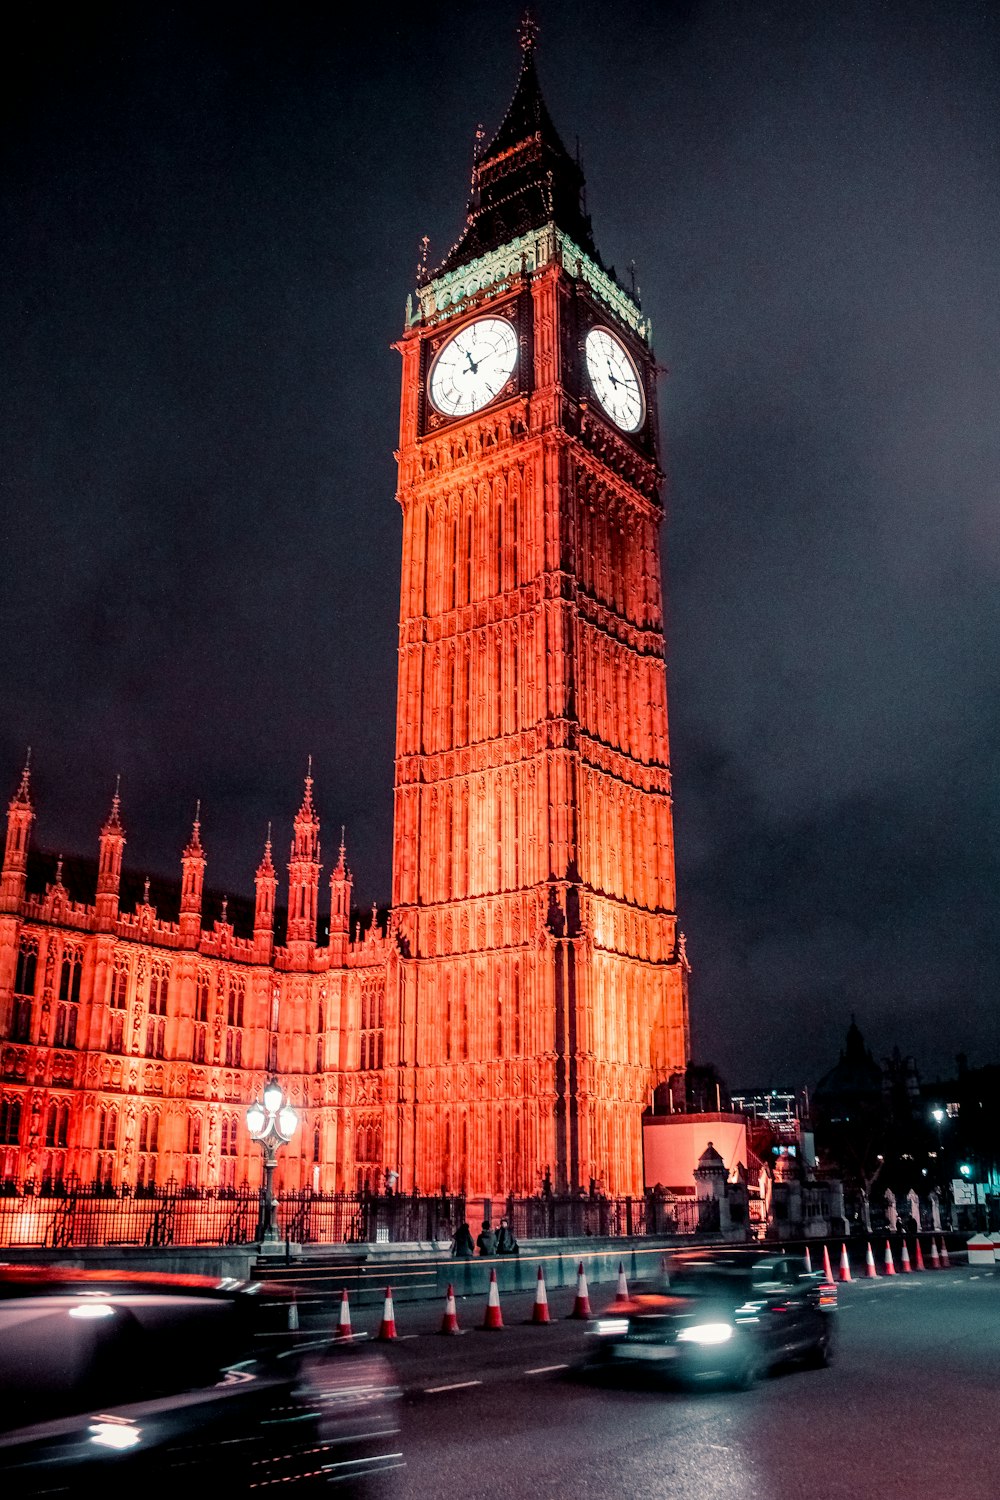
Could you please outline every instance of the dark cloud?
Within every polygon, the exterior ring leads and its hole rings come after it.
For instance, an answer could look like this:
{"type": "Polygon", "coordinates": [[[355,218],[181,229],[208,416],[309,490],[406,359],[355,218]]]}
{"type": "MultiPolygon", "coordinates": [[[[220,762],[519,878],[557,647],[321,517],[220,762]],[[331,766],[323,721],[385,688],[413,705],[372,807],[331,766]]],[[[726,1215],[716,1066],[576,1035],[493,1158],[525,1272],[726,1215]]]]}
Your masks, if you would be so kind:
{"type": "MultiPolygon", "coordinates": [[[[660,392],[670,504],[666,555],[680,902],[695,969],[692,997],[697,1045],[737,1082],[811,1082],[835,1052],[852,1007],[877,1051],[897,1042],[931,1072],[959,1049],[996,1060],[997,889],[998,433],[998,22],[993,6],[910,3],[636,3],[618,12],[589,0],[540,3],[542,86],[567,142],[580,135],[597,241],[607,260],[636,270],[668,375],[660,392]]],[[[388,895],[399,528],[393,493],[399,358],[393,351],[423,232],[441,255],[461,228],[474,126],[497,123],[514,83],[516,6],[453,2],[351,16],[311,7],[94,6],[60,22],[29,15],[5,65],[0,216],[5,383],[0,458],[3,557],[0,757],[12,786],[25,742],[35,744],[41,844],[86,852],[122,768],[131,865],[170,873],[200,794],[213,885],[248,890],[268,818],[284,843],[307,753],[314,755],[327,850],[345,820],[361,900],[388,895]]]]}

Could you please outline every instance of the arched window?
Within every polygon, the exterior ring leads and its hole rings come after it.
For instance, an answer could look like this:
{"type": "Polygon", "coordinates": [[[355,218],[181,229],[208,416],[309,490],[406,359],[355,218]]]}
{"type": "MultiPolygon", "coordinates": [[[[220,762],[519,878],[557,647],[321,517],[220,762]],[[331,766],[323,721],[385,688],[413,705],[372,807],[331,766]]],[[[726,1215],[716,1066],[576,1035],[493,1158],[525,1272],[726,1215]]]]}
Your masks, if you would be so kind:
{"type": "Polygon", "coordinates": [[[166,1016],[169,984],[169,970],[165,965],[157,964],[153,970],[150,983],[149,1006],[149,1014],[153,1016],[166,1016]]]}
{"type": "Polygon", "coordinates": [[[22,1042],[30,1041],[31,1035],[32,1000],[28,995],[17,995],[14,1000],[11,1031],[11,1040],[22,1042]]]}
{"type": "Polygon", "coordinates": [[[22,1109],[22,1101],[18,1098],[3,1098],[0,1102],[0,1144],[11,1145],[19,1144],[22,1109]]]}
{"type": "Polygon", "coordinates": [[[79,1003],[82,971],[82,953],[77,949],[68,949],[64,952],[61,969],[59,992],[59,1000],[79,1003]]]}
{"type": "Polygon", "coordinates": [[[112,1151],[116,1148],[117,1128],[117,1109],[105,1106],[100,1110],[98,1140],[98,1151],[112,1151]]]}
{"type": "Polygon", "coordinates": [[[76,1037],[77,1017],[79,1008],[77,1004],[60,1002],[57,1007],[53,1041],[55,1047],[73,1048],[76,1043],[76,1037]]]}
{"type": "Polygon", "coordinates": [[[123,954],[116,957],[111,979],[111,984],[109,998],[109,1005],[111,1009],[124,1010],[127,1004],[128,974],[128,958],[123,954]]]}
{"type": "Polygon", "coordinates": [[[244,982],[241,976],[234,975],[230,978],[228,996],[228,1026],[243,1027],[244,999],[244,982]]]}
{"type": "Polygon", "coordinates": [[[187,1143],[187,1150],[189,1155],[195,1155],[201,1152],[201,1116],[193,1115],[188,1118],[187,1143]]]}
{"type": "Polygon", "coordinates": [[[209,1005],[210,983],[209,975],[207,970],[202,969],[198,971],[196,989],[196,1000],[195,1019],[199,1022],[206,1023],[209,1018],[209,1005]]]}
{"type": "Polygon", "coordinates": [[[38,947],[37,940],[29,938],[22,938],[19,949],[15,977],[14,994],[31,997],[34,993],[36,974],[38,947]]]}

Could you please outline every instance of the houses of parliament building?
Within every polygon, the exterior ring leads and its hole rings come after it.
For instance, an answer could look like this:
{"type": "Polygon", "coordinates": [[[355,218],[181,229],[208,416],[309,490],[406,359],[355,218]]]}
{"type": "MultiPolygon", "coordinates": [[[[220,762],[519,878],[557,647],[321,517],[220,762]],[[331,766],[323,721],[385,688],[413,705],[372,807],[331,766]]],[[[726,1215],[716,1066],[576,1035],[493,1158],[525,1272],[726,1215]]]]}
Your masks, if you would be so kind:
{"type": "Polygon", "coordinates": [[[392,894],[388,913],[353,922],[344,840],[329,875],[321,864],[317,791],[308,775],[294,828],[277,930],[279,874],[269,839],[257,869],[252,925],[203,918],[206,859],[197,818],[182,854],[180,893],[167,920],[150,898],[122,899],[126,832],[117,791],[100,832],[91,900],[73,900],[57,867],[38,880],[29,847],[35,806],[27,766],[9,806],[0,889],[0,1178],[8,1188],[73,1180],[134,1190],[169,1181],[210,1189],[261,1181],[261,1153],[248,1136],[244,1112],[274,1073],[299,1113],[300,1126],[280,1157],[278,1185],[329,1190],[381,1189],[392,1171],[402,1191],[531,1196],[545,1180],[562,1192],[597,1182],[610,1194],[642,1193],[642,1115],[654,1087],[688,1061],[687,966],[676,914],[660,545],[663,514],[651,333],[637,300],[602,264],[582,202],[583,173],[561,143],[539,89],[530,25],[513,99],[493,139],[478,150],[464,231],[437,267],[423,266],[398,344],[402,365],[398,485],[402,532],[392,894]]]}

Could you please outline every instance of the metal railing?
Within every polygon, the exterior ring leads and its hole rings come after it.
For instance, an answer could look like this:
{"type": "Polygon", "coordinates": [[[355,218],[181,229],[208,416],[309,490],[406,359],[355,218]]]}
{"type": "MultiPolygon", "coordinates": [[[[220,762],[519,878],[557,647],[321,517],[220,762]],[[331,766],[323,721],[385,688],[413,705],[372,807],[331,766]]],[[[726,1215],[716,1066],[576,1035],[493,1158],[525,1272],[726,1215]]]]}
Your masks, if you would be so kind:
{"type": "MultiPolygon", "coordinates": [[[[59,1184],[50,1192],[25,1193],[0,1184],[0,1247],[72,1247],[126,1245],[150,1247],[254,1244],[260,1215],[260,1191],[252,1188],[196,1190],[169,1183],[152,1190],[129,1192],[93,1185],[59,1184]]],[[[460,1196],[314,1192],[309,1189],[278,1194],[278,1224],[281,1238],[302,1244],[438,1241],[449,1238],[473,1207],[460,1196]]],[[[655,1193],[643,1198],[544,1194],[533,1198],[492,1200],[493,1223],[505,1212],[519,1240],[592,1236],[690,1235],[718,1230],[718,1204],[712,1200],[671,1199],[655,1193]]],[[[490,1209],[479,1199],[475,1210],[490,1209]]]]}

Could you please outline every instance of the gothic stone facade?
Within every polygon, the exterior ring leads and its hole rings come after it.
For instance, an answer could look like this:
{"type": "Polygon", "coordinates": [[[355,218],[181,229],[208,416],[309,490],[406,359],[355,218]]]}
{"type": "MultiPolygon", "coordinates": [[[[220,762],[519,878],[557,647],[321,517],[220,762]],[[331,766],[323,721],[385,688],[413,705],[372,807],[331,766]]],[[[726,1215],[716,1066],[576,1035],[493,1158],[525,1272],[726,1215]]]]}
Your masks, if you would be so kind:
{"type": "Polygon", "coordinates": [[[532,1194],[546,1177],[560,1191],[598,1183],[610,1193],[642,1192],[641,1113],[656,1083],[685,1065],[688,1053],[686,962],[676,914],[659,537],[663,514],[650,329],[636,299],[601,264],[582,205],[582,174],[559,140],[538,87],[530,34],[513,100],[495,137],[477,157],[465,231],[436,270],[423,267],[403,333],[398,495],[403,517],[392,910],[386,929],[349,941],[349,879],[342,859],[333,873],[330,944],[317,947],[318,827],[308,782],[289,861],[288,941],[273,948],[274,872],[269,849],[258,872],[255,938],[240,942],[224,922],[202,931],[199,900],[204,867],[197,830],[185,854],[180,923],[162,924],[147,902],[126,916],[116,909],[122,842],[116,811],[104,829],[95,906],[72,906],[56,883],[41,900],[26,899],[21,861],[31,815],[26,781],[11,806],[0,925],[5,1171],[21,1178],[65,1169],[135,1183],[169,1175],[210,1184],[257,1178],[241,1112],[273,1067],[305,1115],[305,1128],[282,1154],[285,1183],[349,1188],[391,1167],[405,1190],[532,1194]],[[594,335],[614,363],[594,365],[594,335]]]}
{"type": "Polygon", "coordinates": [[[351,879],[342,850],[330,878],[329,941],[316,945],[320,868],[319,830],[310,777],[295,824],[289,866],[287,940],[274,946],[276,876],[269,840],[257,873],[253,938],[238,937],[224,915],[207,930],[202,925],[202,895],[206,861],[197,820],[183,855],[179,921],[162,921],[146,896],[131,913],[118,910],[124,837],[117,794],[101,836],[94,904],[71,901],[59,871],[39,897],[27,893],[27,854],[33,813],[27,769],[10,808],[0,893],[0,1181],[44,1187],[73,1179],[135,1189],[172,1180],[179,1185],[217,1188],[260,1183],[261,1154],[246,1133],[245,1109],[276,1072],[303,1116],[302,1127],[280,1156],[278,1185],[336,1190],[382,1187],[385,1162],[383,1088],[386,982],[395,965],[376,915],[354,941],[349,934],[351,879]]]}

